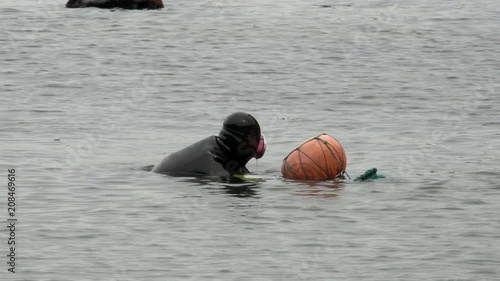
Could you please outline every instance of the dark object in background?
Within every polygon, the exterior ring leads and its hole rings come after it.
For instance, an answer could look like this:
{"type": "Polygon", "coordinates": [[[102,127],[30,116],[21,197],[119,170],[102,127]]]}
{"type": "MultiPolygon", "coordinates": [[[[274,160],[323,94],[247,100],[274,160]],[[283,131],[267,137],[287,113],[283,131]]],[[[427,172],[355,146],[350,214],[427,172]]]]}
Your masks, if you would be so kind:
{"type": "Polygon", "coordinates": [[[164,7],[162,0],[69,0],[66,4],[66,8],[79,8],[94,7],[108,9],[114,8],[131,9],[160,9],[164,7]]]}

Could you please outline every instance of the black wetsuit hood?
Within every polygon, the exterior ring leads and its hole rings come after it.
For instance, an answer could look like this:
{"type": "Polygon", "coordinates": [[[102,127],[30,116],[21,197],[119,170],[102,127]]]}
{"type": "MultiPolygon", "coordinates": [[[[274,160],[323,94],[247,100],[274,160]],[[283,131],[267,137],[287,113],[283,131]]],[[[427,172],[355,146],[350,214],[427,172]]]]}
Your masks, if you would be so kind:
{"type": "Polygon", "coordinates": [[[250,114],[242,112],[237,112],[227,116],[223,123],[223,126],[218,136],[218,141],[228,150],[229,158],[238,162],[239,166],[244,167],[251,158],[255,157],[261,134],[260,126],[256,119],[250,114]]]}

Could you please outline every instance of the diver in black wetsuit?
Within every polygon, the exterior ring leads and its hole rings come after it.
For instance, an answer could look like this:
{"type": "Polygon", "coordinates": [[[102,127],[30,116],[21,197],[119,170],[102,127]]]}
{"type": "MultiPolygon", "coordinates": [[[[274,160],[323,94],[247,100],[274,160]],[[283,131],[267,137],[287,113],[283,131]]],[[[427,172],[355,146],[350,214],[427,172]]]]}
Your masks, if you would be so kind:
{"type": "Polygon", "coordinates": [[[249,172],[245,165],[250,159],[254,157],[258,159],[262,157],[265,152],[266,145],[264,136],[261,133],[260,127],[256,119],[248,113],[236,112],[226,117],[221,130],[218,136],[211,136],[193,144],[164,158],[161,163],[153,167],[152,171],[158,173],[166,174],[174,176],[214,176],[228,178],[236,174],[244,174],[249,172]]]}

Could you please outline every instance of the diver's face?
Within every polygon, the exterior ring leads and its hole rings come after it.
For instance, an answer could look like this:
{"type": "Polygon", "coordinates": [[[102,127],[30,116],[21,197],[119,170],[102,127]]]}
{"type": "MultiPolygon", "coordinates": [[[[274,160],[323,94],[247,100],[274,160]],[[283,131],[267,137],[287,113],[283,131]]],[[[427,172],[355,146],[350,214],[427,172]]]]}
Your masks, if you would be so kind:
{"type": "Polygon", "coordinates": [[[241,140],[238,145],[237,150],[237,154],[247,160],[248,160],[253,157],[255,157],[258,144],[260,137],[258,138],[255,133],[256,132],[250,131],[252,132],[249,132],[246,138],[241,140]]]}
{"type": "Polygon", "coordinates": [[[255,132],[251,131],[249,134],[247,139],[249,146],[256,149],[258,147],[260,136],[257,136],[255,132]]]}

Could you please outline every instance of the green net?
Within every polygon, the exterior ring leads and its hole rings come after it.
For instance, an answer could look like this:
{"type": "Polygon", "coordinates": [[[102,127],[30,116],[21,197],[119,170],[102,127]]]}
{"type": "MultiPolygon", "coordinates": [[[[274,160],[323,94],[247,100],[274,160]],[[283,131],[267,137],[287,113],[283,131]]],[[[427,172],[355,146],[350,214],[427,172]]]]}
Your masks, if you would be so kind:
{"type": "Polygon", "coordinates": [[[366,171],[366,172],[354,179],[354,181],[364,181],[377,179],[382,178],[386,178],[384,177],[386,176],[377,174],[377,168],[373,168],[366,171]]]}

